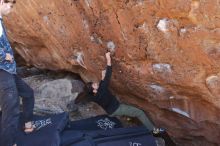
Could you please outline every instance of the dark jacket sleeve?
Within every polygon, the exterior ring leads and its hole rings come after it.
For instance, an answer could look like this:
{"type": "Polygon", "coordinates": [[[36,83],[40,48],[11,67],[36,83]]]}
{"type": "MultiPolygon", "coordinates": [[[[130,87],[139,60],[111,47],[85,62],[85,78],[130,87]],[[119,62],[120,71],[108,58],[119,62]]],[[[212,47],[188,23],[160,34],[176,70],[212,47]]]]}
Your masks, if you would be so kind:
{"type": "Polygon", "coordinates": [[[108,86],[111,78],[112,72],[112,66],[107,66],[106,68],[106,72],[105,77],[103,81],[104,86],[108,86]]]}

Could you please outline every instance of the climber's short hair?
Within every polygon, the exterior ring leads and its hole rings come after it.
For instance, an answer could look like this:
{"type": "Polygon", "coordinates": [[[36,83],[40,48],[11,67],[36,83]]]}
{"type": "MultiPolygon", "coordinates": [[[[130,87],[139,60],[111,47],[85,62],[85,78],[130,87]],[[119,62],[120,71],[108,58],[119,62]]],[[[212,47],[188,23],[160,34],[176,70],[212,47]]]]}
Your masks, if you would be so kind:
{"type": "Polygon", "coordinates": [[[86,84],[85,88],[87,93],[90,95],[94,94],[93,91],[94,90],[92,86],[93,82],[90,82],[86,83],[86,84]]]}
{"type": "Polygon", "coordinates": [[[93,87],[92,86],[93,82],[90,82],[86,83],[84,87],[82,92],[78,94],[78,95],[75,100],[76,105],[77,104],[81,102],[88,101],[89,101],[89,97],[94,94],[93,91],[93,87]]]}

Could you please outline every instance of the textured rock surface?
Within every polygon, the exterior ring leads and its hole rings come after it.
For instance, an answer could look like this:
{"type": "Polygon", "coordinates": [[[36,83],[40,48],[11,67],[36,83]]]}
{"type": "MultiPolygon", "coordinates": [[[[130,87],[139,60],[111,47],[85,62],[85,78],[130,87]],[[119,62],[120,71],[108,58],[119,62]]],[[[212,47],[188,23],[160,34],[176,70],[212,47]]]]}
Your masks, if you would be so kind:
{"type": "Polygon", "coordinates": [[[74,103],[75,99],[80,92],[81,92],[84,85],[82,81],[72,79],[68,78],[54,79],[48,76],[41,74],[42,75],[37,75],[25,78],[23,79],[34,89],[35,99],[35,112],[40,113],[61,113],[65,111],[68,112],[73,112],[77,111],[77,107],[74,103]]]}
{"type": "Polygon", "coordinates": [[[101,69],[103,69],[105,62],[104,54],[108,48],[115,53],[113,60],[113,64],[114,68],[111,87],[121,100],[138,106],[147,111],[156,125],[166,127],[179,145],[184,146],[194,145],[207,146],[211,146],[220,145],[220,111],[220,64],[220,40],[220,4],[218,0],[101,0],[22,0],[17,3],[15,10],[5,21],[10,39],[18,53],[22,55],[28,63],[40,68],[45,68],[55,70],[66,70],[79,73],[85,81],[100,79],[101,69]],[[74,59],[73,64],[69,63],[71,59],[74,59]]]}

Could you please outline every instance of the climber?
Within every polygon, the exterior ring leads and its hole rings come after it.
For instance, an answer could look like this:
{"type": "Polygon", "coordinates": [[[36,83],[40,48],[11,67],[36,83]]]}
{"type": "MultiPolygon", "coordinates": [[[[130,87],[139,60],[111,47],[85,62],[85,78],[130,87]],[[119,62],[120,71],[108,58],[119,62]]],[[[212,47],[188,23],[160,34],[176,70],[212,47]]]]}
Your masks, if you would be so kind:
{"type": "Polygon", "coordinates": [[[88,82],[84,88],[84,92],[81,92],[77,97],[75,101],[77,103],[83,100],[87,99],[96,103],[102,107],[110,116],[125,116],[134,117],[138,118],[147,129],[156,137],[160,137],[164,139],[165,141],[166,146],[174,146],[176,145],[172,140],[164,128],[156,128],[143,111],[133,106],[125,104],[119,102],[116,97],[112,94],[108,88],[112,72],[111,59],[111,53],[107,51],[106,55],[107,65],[106,70],[102,71],[102,79],[100,83],[94,82],[88,82]]]}
{"type": "Polygon", "coordinates": [[[76,103],[87,97],[87,99],[96,103],[102,107],[110,116],[123,116],[135,117],[139,119],[148,130],[152,131],[155,136],[160,134],[164,131],[162,129],[156,128],[155,127],[143,111],[133,106],[125,104],[120,103],[114,95],[109,91],[108,87],[112,73],[111,58],[110,52],[106,53],[107,64],[106,71],[102,71],[102,79],[100,83],[94,82],[88,82],[84,88],[84,92],[80,93],[76,99],[76,103]]]}
{"type": "Polygon", "coordinates": [[[34,127],[31,122],[33,113],[34,101],[34,95],[33,91],[21,78],[16,75],[16,63],[14,59],[13,52],[7,37],[5,28],[3,23],[2,16],[6,15],[10,13],[13,7],[16,2],[15,0],[0,0],[0,104],[2,112],[1,127],[2,130],[0,134],[0,146],[16,146],[16,134],[18,129],[19,117],[20,110],[19,109],[20,104],[19,100],[19,96],[23,97],[22,98],[23,107],[24,127],[24,132],[29,133],[34,131],[34,127]]]}

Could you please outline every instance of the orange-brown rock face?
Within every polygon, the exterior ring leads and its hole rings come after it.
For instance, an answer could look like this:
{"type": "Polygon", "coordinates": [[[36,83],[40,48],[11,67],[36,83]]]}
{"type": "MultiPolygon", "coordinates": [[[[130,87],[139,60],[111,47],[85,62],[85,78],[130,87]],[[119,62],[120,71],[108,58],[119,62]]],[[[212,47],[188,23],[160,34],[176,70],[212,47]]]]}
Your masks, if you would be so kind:
{"type": "Polygon", "coordinates": [[[18,0],[13,13],[5,19],[9,37],[15,48],[25,59],[28,63],[40,68],[45,68],[55,70],[67,70],[80,74],[85,81],[92,79],[100,79],[101,71],[105,64],[104,54],[108,48],[116,54],[113,57],[113,74],[111,87],[122,101],[136,105],[148,112],[150,116],[157,126],[165,127],[179,145],[184,146],[194,145],[197,146],[215,146],[220,145],[220,50],[220,5],[219,0],[125,0],[18,0]],[[69,62],[73,59],[72,64],[69,62]]]}

